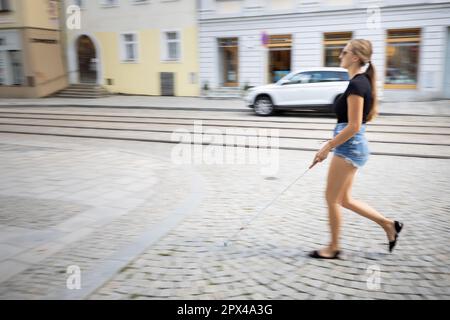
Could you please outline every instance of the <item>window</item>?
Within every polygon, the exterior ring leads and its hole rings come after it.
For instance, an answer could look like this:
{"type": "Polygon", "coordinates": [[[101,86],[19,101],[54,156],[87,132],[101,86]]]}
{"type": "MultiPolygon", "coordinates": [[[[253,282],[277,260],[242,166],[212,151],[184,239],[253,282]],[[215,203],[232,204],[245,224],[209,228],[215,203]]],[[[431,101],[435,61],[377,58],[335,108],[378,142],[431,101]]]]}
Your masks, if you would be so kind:
{"type": "Polygon", "coordinates": [[[0,12],[4,12],[11,11],[10,0],[0,0],[0,12]]]}
{"type": "Polygon", "coordinates": [[[295,74],[290,77],[287,77],[284,79],[289,80],[289,83],[286,84],[296,84],[309,83],[311,79],[312,73],[310,72],[302,72],[304,73],[299,73],[295,74]]]}
{"type": "Polygon", "coordinates": [[[121,34],[121,60],[125,62],[137,62],[138,58],[138,47],[137,34],[135,33],[124,33],[126,34],[121,34]]]}
{"type": "Polygon", "coordinates": [[[190,85],[191,84],[196,84],[197,82],[197,74],[194,72],[189,72],[190,85]]]}
{"type": "Polygon", "coordinates": [[[420,39],[420,29],[405,29],[401,30],[388,30],[386,58],[387,63],[385,81],[385,88],[399,88],[412,89],[416,87],[417,81],[418,60],[420,39]]]}
{"type": "Polygon", "coordinates": [[[322,71],[321,73],[320,71],[321,77],[320,82],[326,82],[345,81],[349,81],[349,76],[347,72],[331,71],[322,71]]]}
{"type": "Polygon", "coordinates": [[[268,71],[269,73],[268,75],[271,82],[276,82],[283,77],[290,73],[291,69],[291,56],[292,36],[288,34],[289,35],[270,35],[268,38],[268,42],[267,46],[269,49],[268,55],[269,55],[268,71]]]}
{"type": "Polygon", "coordinates": [[[340,67],[340,62],[339,55],[346,45],[352,38],[352,32],[338,32],[336,33],[324,33],[324,46],[325,50],[324,55],[324,66],[329,67],[340,67]]]}
{"type": "Polygon", "coordinates": [[[163,60],[170,61],[176,61],[180,60],[180,39],[179,32],[175,31],[171,31],[169,32],[164,32],[165,50],[163,57],[163,60]]]}
{"type": "Polygon", "coordinates": [[[17,50],[13,50],[9,51],[12,73],[12,84],[15,85],[22,85],[24,80],[23,79],[23,70],[22,65],[21,52],[17,50]]]}
{"type": "Polygon", "coordinates": [[[57,19],[58,19],[59,11],[59,5],[57,0],[48,0],[47,4],[48,6],[47,13],[48,11],[49,18],[54,20],[57,19]]]}
{"type": "Polygon", "coordinates": [[[119,5],[118,0],[102,0],[102,2],[101,3],[103,7],[110,7],[117,6],[119,5]]]}
{"type": "Polygon", "coordinates": [[[0,51],[0,85],[2,85],[6,84],[6,59],[5,54],[6,56],[6,51],[0,51]]]}
{"type": "Polygon", "coordinates": [[[290,0],[270,0],[269,2],[271,10],[291,10],[294,8],[295,2],[296,1],[290,0]]]}
{"type": "Polygon", "coordinates": [[[85,0],[74,0],[74,4],[78,6],[79,8],[83,9],[85,4],[84,1],[85,0]]]}
{"type": "Polygon", "coordinates": [[[0,85],[24,85],[24,78],[22,60],[22,56],[21,51],[15,50],[10,50],[6,51],[0,51],[0,85]]]}
{"type": "Polygon", "coordinates": [[[286,77],[285,79],[289,80],[289,84],[315,83],[324,82],[344,81],[348,81],[349,79],[348,73],[344,72],[334,71],[306,71],[308,72],[303,72],[295,74],[291,76],[286,77]]]}

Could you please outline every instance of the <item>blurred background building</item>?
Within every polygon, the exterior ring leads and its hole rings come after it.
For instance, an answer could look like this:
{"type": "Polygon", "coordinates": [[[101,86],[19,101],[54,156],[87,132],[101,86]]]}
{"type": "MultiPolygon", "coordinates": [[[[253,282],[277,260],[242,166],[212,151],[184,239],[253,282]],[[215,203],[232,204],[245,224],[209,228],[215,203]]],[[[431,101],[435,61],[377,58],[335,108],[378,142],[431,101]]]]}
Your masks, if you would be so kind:
{"type": "Polygon", "coordinates": [[[67,77],[62,48],[59,15],[59,1],[43,0],[0,0],[0,97],[34,98],[48,95],[67,86],[67,77]]]}
{"type": "Polygon", "coordinates": [[[374,46],[373,62],[377,69],[380,96],[386,101],[405,101],[450,98],[450,1],[437,0],[219,0],[0,0],[0,97],[41,97],[57,93],[61,96],[101,96],[106,93],[179,96],[198,96],[206,92],[210,96],[240,96],[243,88],[275,82],[290,72],[306,67],[339,66],[339,52],[351,38],[365,38],[371,40],[374,46]],[[75,14],[79,15],[79,25],[67,23],[75,14]]]}
{"type": "Polygon", "coordinates": [[[256,86],[274,82],[289,72],[306,67],[339,66],[339,53],[351,38],[363,38],[371,40],[374,47],[373,61],[378,71],[379,91],[385,101],[420,100],[450,97],[450,1],[356,0],[200,0],[198,21],[199,26],[200,74],[201,83],[205,83],[221,92],[233,93],[244,86],[256,86]]]}
{"type": "Polygon", "coordinates": [[[67,56],[71,84],[95,84],[103,86],[112,93],[179,96],[198,96],[200,87],[198,81],[198,57],[196,8],[196,1],[192,0],[65,0],[66,8],[71,5],[78,5],[81,9],[81,21],[80,28],[67,28],[67,56]]]}

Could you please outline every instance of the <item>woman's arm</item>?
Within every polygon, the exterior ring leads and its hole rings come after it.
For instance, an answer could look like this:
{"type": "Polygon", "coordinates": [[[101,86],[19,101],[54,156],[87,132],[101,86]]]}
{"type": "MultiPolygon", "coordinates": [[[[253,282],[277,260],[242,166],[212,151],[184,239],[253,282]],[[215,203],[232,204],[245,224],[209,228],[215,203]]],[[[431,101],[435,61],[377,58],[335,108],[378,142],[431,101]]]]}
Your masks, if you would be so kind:
{"type": "Polygon", "coordinates": [[[327,144],[330,150],[344,143],[354,135],[360,130],[363,118],[363,114],[364,98],[360,96],[352,94],[348,96],[347,100],[348,108],[348,125],[335,137],[331,140],[329,140],[327,144]]]}

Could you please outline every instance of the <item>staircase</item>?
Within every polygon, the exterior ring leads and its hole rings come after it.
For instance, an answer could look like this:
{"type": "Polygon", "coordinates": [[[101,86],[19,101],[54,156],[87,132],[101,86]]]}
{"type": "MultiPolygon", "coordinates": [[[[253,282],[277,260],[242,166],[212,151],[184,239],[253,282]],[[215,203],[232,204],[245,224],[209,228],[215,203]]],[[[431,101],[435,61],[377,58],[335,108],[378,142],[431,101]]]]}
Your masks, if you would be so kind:
{"type": "Polygon", "coordinates": [[[202,97],[204,97],[210,99],[241,99],[243,96],[243,91],[238,87],[219,87],[205,91],[202,92],[202,97]]]}
{"type": "Polygon", "coordinates": [[[100,98],[109,96],[109,92],[103,87],[99,85],[95,84],[71,84],[70,86],[60,91],[53,95],[53,97],[64,98],[100,98]]]}

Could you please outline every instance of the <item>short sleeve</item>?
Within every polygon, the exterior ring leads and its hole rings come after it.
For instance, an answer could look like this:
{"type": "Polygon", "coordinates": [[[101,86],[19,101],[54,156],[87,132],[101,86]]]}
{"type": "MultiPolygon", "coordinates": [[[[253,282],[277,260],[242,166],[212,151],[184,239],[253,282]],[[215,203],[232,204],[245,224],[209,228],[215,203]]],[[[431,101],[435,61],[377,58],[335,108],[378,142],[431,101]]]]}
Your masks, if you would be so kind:
{"type": "Polygon", "coordinates": [[[353,94],[356,95],[360,96],[364,98],[367,90],[366,85],[365,87],[364,82],[356,81],[350,81],[347,93],[348,93],[348,96],[353,94]]]}

